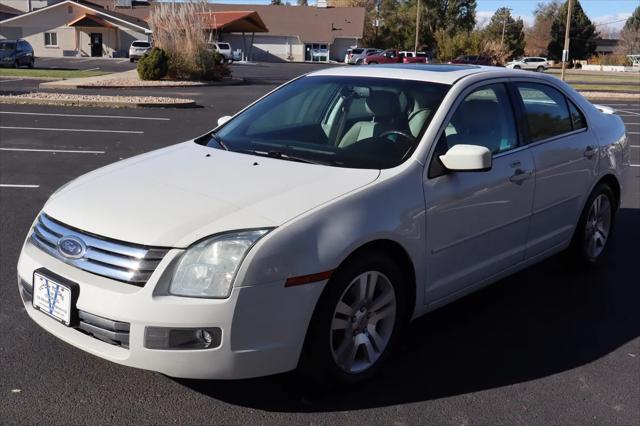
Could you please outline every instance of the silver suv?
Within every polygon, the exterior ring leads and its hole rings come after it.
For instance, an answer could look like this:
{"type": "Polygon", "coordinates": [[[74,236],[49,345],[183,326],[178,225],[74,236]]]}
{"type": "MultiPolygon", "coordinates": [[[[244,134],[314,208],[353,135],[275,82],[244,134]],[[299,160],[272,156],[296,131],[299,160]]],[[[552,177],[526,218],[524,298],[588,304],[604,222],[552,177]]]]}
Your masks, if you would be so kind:
{"type": "Polygon", "coordinates": [[[363,64],[365,58],[370,55],[379,53],[383,50],[375,48],[353,48],[349,54],[347,64],[356,64],[358,65],[363,64]]]}

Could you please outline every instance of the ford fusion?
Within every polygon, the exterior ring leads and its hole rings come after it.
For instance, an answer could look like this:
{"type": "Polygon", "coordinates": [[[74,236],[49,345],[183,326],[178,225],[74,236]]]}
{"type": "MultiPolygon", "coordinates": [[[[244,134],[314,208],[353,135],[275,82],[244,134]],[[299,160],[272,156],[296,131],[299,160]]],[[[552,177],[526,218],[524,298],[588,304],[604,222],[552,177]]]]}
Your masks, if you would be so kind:
{"type": "Polygon", "coordinates": [[[268,375],[296,369],[332,381],[353,384],[379,371],[408,321],[565,249],[586,264],[597,264],[607,249],[629,159],[627,136],[621,119],[605,107],[595,107],[562,81],[544,75],[477,66],[457,65],[391,65],[371,68],[332,68],[312,73],[285,84],[232,117],[221,117],[215,129],[202,137],[112,164],[71,181],[51,196],[29,230],[18,264],[18,285],[26,311],[35,322],[65,342],[109,361],[183,378],[234,379],[268,375]]]}

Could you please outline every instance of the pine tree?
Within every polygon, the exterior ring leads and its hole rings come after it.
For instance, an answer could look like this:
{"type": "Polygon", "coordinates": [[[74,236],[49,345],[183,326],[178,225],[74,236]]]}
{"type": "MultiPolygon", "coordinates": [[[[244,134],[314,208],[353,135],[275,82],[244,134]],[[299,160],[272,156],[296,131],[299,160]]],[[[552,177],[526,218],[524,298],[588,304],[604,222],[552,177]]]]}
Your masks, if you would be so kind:
{"type": "MultiPolygon", "coordinates": [[[[579,0],[573,2],[570,27],[570,59],[578,59],[583,60],[589,58],[595,52],[596,46],[595,40],[598,35],[595,27],[584,12],[580,4],[579,0]]],[[[551,41],[548,47],[550,59],[561,60],[564,46],[564,41],[568,6],[568,2],[565,2],[560,11],[552,26],[551,33],[551,41]]]]}

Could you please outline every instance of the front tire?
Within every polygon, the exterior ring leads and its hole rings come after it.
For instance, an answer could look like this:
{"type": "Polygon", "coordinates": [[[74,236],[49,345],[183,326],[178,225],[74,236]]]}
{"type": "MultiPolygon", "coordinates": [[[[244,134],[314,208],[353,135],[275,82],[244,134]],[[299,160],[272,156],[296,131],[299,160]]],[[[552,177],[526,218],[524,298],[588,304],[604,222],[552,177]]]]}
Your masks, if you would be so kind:
{"type": "Polygon", "coordinates": [[[318,303],[310,324],[301,361],[301,372],[309,376],[317,382],[328,384],[354,384],[370,378],[378,372],[390,354],[405,322],[406,314],[406,297],[403,286],[405,276],[393,260],[382,253],[370,252],[358,255],[337,271],[328,283],[318,303]]]}
{"type": "Polygon", "coordinates": [[[28,68],[33,69],[34,67],[35,61],[33,58],[29,61],[28,68]]]}
{"type": "Polygon", "coordinates": [[[518,65],[515,65],[513,68],[514,69],[519,70],[522,68],[518,65]]]}
{"type": "Polygon", "coordinates": [[[570,252],[573,257],[580,262],[593,265],[598,263],[606,253],[607,244],[610,239],[614,223],[617,201],[609,185],[601,182],[593,191],[590,195],[584,208],[574,234],[570,248],[570,252]]]}
{"type": "Polygon", "coordinates": [[[536,69],[537,72],[544,72],[545,70],[543,66],[538,66],[536,69]]]}

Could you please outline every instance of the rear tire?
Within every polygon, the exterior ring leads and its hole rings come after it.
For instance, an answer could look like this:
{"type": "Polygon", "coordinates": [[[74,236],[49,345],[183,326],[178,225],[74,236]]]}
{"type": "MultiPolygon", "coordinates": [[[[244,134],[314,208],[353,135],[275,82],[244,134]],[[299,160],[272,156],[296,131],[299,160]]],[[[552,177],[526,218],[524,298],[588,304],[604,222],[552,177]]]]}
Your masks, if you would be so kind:
{"type": "Polygon", "coordinates": [[[544,72],[544,67],[542,66],[538,66],[536,69],[537,72],[544,72]]]}
{"type": "Polygon", "coordinates": [[[18,68],[20,68],[20,64],[17,58],[14,62],[13,67],[17,69],[18,68]]]}
{"type": "Polygon", "coordinates": [[[29,60],[28,68],[33,69],[34,67],[35,61],[32,57],[30,61],[29,60]]]}
{"type": "Polygon", "coordinates": [[[581,264],[596,265],[604,256],[612,233],[617,205],[617,200],[611,188],[605,183],[600,183],[592,192],[589,197],[581,214],[580,219],[574,233],[569,251],[572,258],[581,264]]]}
{"type": "Polygon", "coordinates": [[[406,297],[402,283],[406,282],[405,275],[392,259],[380,252],[367,252],[356,256],[338,269],[327,284],[313,314],[307,334],[300,364],[300,372],[318,383],[326,385],[341,384],[351,385],[368,379],[376,374],[388,358],[406,321],[406,297]]]}
{"type": "Polygon", "coordinates": [[[518,65],[515,65],[513,68],[514,69],[519,70],[522,68],[518,65]]]}
{"type": "Polygon", "coordinates": [[[369,65],[373,65],[378,64],[378,62],[374,62],[376,61],[372,62],[368,62],[369,65]]]}
{"type": "Polygon", "coordinates": [[[134,62],[134,58],[129,58],[131,64],[132,63],[134,62]]]}

